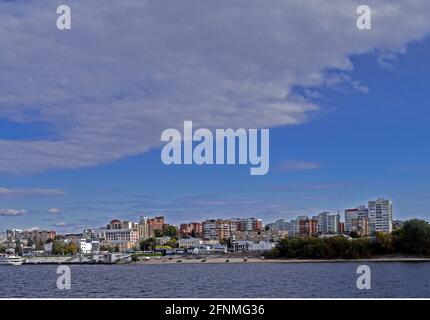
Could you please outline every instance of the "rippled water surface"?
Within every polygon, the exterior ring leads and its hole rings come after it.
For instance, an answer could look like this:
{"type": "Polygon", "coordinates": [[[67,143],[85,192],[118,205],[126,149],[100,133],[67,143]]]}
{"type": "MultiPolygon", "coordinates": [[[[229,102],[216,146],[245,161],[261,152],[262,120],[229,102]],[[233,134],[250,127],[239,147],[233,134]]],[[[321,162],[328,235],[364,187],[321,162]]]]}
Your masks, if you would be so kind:
{"type": "Polygon", "coordinates": [[[346,263],[297,263],[215,264],[122,265],[71,265],[71,290],[57,290],[57,266],[45,265],[0,266],[0,297],[50,297],[54,298],[69,297],[132,297],[148,298],[155,297],[178,298],[183,297],[206,298],[217,297],[234,298],[253,297],[257,298],[272,297],[277,298],[300,297],[430,297],[430,263],[399,263],[389,262],[367,263],[371,269],[371,290],[358,290],[356,286],[357,277],[356,270],[361,263],[346,263]]]}

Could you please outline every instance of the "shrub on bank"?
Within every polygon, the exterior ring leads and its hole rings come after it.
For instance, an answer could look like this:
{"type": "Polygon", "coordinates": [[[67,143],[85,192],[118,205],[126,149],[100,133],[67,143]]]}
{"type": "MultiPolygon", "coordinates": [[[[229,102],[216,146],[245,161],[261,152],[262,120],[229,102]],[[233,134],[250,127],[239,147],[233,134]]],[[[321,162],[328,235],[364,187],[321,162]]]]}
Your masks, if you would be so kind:
{"type": "Polygon", "coordinates": [[[308,237],[290,237],[280,240],[274,249],[266,254],[267,258],[313,259],[361,259],[390,254],[396,254],[422,256],[430,256],[430,225],[422,220],[414,219],[405,222],[403,227],[395,231],[391,234],[377,233],[374,238],[370,239],[366,238],[352,240],[341,237],[324,238],[308,237]]]}
{"type": "Polygon", "coordinates": [[[294,237],[290,238],[286,238],[279,241],[275,249],[270,252],[267,257],[277,257],[303,259],[349,259],[368,258],[373,254],[370,250],[372,247],[372,240],[366,239],[359,239],[352,241],[341,237],[327,238],[301,237],[294,237]]]}

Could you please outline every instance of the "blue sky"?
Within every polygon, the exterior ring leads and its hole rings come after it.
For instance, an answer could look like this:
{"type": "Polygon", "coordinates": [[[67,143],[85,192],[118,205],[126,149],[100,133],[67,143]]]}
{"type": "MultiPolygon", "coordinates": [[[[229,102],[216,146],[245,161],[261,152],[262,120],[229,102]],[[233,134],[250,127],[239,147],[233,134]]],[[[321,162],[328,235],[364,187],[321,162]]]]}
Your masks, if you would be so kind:
{"type": "Polygon", "coordinates": [[[324,210],[335,211],[359,205],[380,196],[393,200],[395,219],[418,217],[430,220],[429,203],[430,154],[426,141],[430,134],[428,100],[430,90],[429,35],[430,27],[426,21],[399,25],[397,33],[389,33],[398,12],[414,12],[415,8],[400,8],[391,15],[374,17],[375,34],[362,35],[343,26],[356,13],[352,10],[344,16],[322,6],[320,22],[312,20],[310,4],[293,5],[298,17],[284,25],[268,24],[259,35],[245,33],[251,22],[264,23],[273,12],[246,11],[246,15],[216,6],[211,9],[193,6],[193,14],[180,7],[187,19],[181,19],[150,4],[140,12],[139,2],[129,0],[101,10],[100,21],[93,21],[97,9],[80,1],[76,3],[72,29],[69,34],[60,34],[49,26],[48,4],[36,6],[33,1],[1,4],[3,21],[11,20],[16,24],[0,23],[1,31],[10,35],[0,41],[6,52],[0,55],[0,146],[4,152],[0,158],[0,229],[37,227],[55,229],[60,232],[75,232],[87,227],[103,226],[112,218],[137,220],[140,215],[165,215],[169,223],[178,223],[220,217],[259,216],[267,223],[279,218],[291,219],[299,215],[315,215],[324,210]],[[165,166],[160,160],[160,137],[162,129],[179,126],[185,120],[192,120],[207,128],[271,128],[270,171],[266,176],[249,176],[249,166],[165,166]],[[327,20],[334,25],[319,43],[318,24],[327,25],[327,20]],[[276,27],[281,27],[285,36],[272,38],[276,27]],[[115,10],[130,15],[129,20],[115,16],[115,10]],[[199,16],[199,11],[209,19],[189,20],[190,16],[199,16]],[[118,37],[118,46],[109,41],[109,36],[118,37]],[[21,41],[32,44],[31,48],[21,48],[21,41]],[[227,18],[237,23],[224,25],[222,21],[227,18]],[[143,28],[132,32],[129,24],[143,28]],[[35,25],[29,32],[25,22],[35,25]],[[206,41],[209,33],[214,41],[206,41]]]}

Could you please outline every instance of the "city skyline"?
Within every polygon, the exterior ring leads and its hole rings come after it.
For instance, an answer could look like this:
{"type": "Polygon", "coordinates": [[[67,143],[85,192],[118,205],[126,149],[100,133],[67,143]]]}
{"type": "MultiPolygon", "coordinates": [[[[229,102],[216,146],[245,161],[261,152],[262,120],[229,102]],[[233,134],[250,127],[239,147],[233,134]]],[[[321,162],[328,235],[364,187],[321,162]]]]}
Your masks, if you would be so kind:
{"type": "Polygon", "coordinates": [[[357,2],[336,0],[329,5],[315,6],[312,1],[272,3],[273,10],[257,1],[236,8],[230,16],[225,14],[226,3],[212,3],[197,7],[192,0],[170,5],[168,11],[155,4],[130,0],[116,2],[107,8],[98,1],[91,2],[75,1],[73,5],[73,25],[71,30],[61,31],[56,28],[54,1],[36,2],[0,1],[0,23],[5,31],[0,41],[4,52],[16,53],[0,55],[0,64],[5,76],[0,78],[0,230],[11,227],[52,229],[71,233],[96,225],[102,225],[111,217],[127,220],[140,215],[165,215],[173,223],[202,220],[207,217],[259,216],[265,221],[353,208],[374,198],[383,197],[393,200],[396,219],[404,220],[415,217],[429,220],[430,156],[426,139],[430,134],[427,103],[430,79],[428,56],[430,49],[430,23],[425,14],[429,4],[424,1],[411,6],[398,1],[383,1],[373,4],[372,30],[356,30],[357,2]],[[165,166],[160,159],[162,130],[179,127],[188,120],[203,128],[270,128],[270,170],[266,176],[250,176],[248,166],[203,166],[193,165],[165,166]],[[404,15],[416,17],[412,24],[404,15]]]}
{"type": "MultiPolygon", "coordinates": [[[[160,230],[165,226],[174,226],[178,231],[180,235],[183,228],[189,229],[190,228],[195,229],[194,224],[199,224],[201,229],[205,222],[226,221],[234,222],[243,221],[259,221],[259,230],[266,228],[272,229],[277,223],[284,223],[288,224],[305,220],[316,220],[317,225],[321,224],[320,217],[323,216],[323,219],[329,219],[336,216],[339,218],[329,223],[334,223],[334,229],[325,229],[319,226],[319,230],[322,234],[337,233],[348,233],[357,227],[351,225],[352,220],[362,217],[368,219],[369,229],[366,235],[380,231],[390,233],[393,231],[393,221],[403,222],[394,216],[393,209],[393,205],[391,200],[379,197],[373,200],[369,200],[365,205],[362,204],[355,207],[350,207],[338,212],[323,211],[318,213],[310,213],[288,218],[278,217],[269,222],[265,221],[259,217],[255,216],[205,217],[200,220],[184,220],[177,223],[167,223],[167,219],[164,215],[152,216],[143,215],[126,220],[122,220],[115,217],[110,217],[108,225],[88,226],[83,229],[83,234],[88,230],[117,229],[136,229],[147,238],[151,232],[148,227],[141,231],[140,226],[149,223],[155,223],[160,230]],[[344,224],[341,231],[340,224],[344,224]],[[112,224],[118,225],[115,227],[111,227],[112,224]],[[389,214],[383,215],[388,212],[389,214]]],[[[52,228],[43,228],[37,227],[22,229],[15,227],[11,227],[6,230],[16,230],[20,232],[31,232],[36,230],[45,231],[53,231],[61,234],[52,228]]],[[[82,229],[77,232],[66,232],[62,234],[81,234],[82,229]]],[[[295,232],[290,232],[290,236],[295,234],[295,232]]],[[[253,228],[256,226],[252,223],[253,228]]],[[[198,232],[203,234],[203,231],[198,232]]]]}

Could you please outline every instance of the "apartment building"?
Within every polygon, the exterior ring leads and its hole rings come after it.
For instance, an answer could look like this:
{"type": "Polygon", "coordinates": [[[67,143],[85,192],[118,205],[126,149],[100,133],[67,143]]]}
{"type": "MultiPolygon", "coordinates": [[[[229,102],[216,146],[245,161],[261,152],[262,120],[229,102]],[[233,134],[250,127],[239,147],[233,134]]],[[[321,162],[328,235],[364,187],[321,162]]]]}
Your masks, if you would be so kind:
{"type": "Polygon", "coordinates": [[[368,202],[369,217],[370,221],[370,226],[372,233],[377,232],[383,232],[388,233],[392,232],[393,228],[392,224],[393,218],[393,210],[391,201],[383,198],[379,198],[368,202]]]}
{"type": "Polygon", "coordinates": [[[202,223],[196,222],[189,222],[191,223],[186,223],[180,224],[179,233],[179,234],[181,238],[188,237],[198,237],[196,238],[202,237],[203,231],[203,227],[202,223]]]}
{"type": "Polygon", "coordinates": [[[211,219],[203,222],[203,238],[209,240],[219,240],[232,238],[233,234],[236,230],[236,224],[230,220],[218,219],[211,219]]]}

